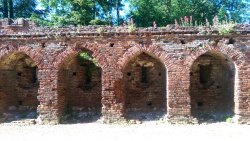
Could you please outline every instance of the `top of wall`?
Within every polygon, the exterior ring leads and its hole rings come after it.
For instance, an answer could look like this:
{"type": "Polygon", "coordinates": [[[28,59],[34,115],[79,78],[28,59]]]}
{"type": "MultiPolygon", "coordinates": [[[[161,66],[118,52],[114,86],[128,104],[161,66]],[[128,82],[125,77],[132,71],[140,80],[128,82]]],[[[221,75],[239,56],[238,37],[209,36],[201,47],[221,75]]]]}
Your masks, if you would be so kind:
{"type": "MultiPolygon", "coordinates": [[[[112,26],[82,26],[74,27],[76,26],[60,27],[41,27],[37,26],[34,22],[20,18],[15,20],[9,19],[0,19],[0,37],[28,37],[33,36],[31,37],[39,36],[37,37],[60,36],[65,36],[69,37],[82,36],[93,36],[106,35],[110,36],[133,35],[141,35],[139,36],[148,35],[166,35],[171,34],[194,35],[219,35],[218,30],[214,27],[210,26],[210,27],[203,26],[191,27],[177,27],[174,25],[168,25],[165,27],[158,27],[138,28],[135,30],[131,31],[128,26],[110,27],[112,26]]],[[[237,24],[232,34],[239,35],[250,35],[250,24],[237,24]]]]}

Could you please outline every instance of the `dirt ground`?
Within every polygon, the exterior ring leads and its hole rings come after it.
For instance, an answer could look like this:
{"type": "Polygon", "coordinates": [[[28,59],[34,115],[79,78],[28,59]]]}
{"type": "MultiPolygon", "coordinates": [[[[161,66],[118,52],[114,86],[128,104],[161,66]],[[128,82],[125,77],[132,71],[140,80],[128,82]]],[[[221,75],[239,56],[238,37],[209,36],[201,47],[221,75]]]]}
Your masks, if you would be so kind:
{"type": "Polygon", "coordinates": [[[191,125],[172,125],[164,123],[146,122],[148,123],[129,125],[110,125],[98,123],[76,124],[54,125],[33,125],[25,126],[4,124],[0,124],[0,140],[3,141],[70,141],[74,140],[78,141],[128,141],[135,140],[139,141],[156,140],[196,140],[200,141],[209,140],[213,141],[217,140],[226,141],[232,140],[237,141],[250,140],[250,125],[239,125],[231,123],[215,123],[211,124],[191,125]]]}

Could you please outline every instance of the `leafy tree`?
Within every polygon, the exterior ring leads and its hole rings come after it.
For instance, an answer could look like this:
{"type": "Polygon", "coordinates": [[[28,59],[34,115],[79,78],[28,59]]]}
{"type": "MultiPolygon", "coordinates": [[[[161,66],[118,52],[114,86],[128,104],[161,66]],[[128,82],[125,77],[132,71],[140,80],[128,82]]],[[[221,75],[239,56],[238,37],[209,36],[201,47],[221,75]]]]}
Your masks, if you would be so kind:
{"type": "Polygon", "coordinates": [[[152,26],[154,21],[158,24],[161,25],[165,24],[166,22],[166,18],[164,10],[165,7],[161,4],[163,4],[161,0],[130,0],[131,8],[131,10],[130,17],[133,18],[137,26],[152,26]]]}
{"type": "Polygon", "coordinates": [[[4,18],[19,18],[17,17],[29,18],[32,14],[36,12],[36,10],[35,8],[37,4],[36,0],[2,0],[0,6],[1,4],[1,17],[4,18]]]}
{"type": "Polygon", "coordinates": [[[113,11],[116,9],[117,20],[118,22],[120,18],[119,11],[123,5],[121,0],[39,0],[42,5],[47,12],[41,15],[37,14],[32,16],[32,19],[36,21],[41,24],[50,25],[57,25],[62,26],[71,24],[75,25],[104,24],[108,24],[113,25],[116,21],[113,17],[114,17],[113,11]]]}
{"type": "Polygon", "coordinates": [[[167,24],[173,23],[175,19],[180,20],[181,17],[188,16],[192,16],[194,20],[196,20],[198,24],[203,24],[207,21],[212,22],[213,17],[219,15],[220,20],[224,20],[225,18],[229,20],[233,20],[239,22],[243,21],[242,20],[241,16],[244,11],[245,6],[242,0],[130,0],[131,10],[128,16],[134,18],[135,23],[139,26],[152,26],[153,21],[157,21],[156,22],[158,26],[164,26],[167,24]]]}

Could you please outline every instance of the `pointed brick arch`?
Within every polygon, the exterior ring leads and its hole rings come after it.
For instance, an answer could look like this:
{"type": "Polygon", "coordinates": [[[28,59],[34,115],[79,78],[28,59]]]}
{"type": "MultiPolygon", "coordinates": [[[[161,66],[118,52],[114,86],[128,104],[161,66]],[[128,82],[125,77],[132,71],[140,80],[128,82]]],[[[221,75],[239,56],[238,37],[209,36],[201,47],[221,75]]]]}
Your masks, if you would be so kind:
{"type": "Polygon", "coordinates": [[[31,47],[27,46],[19,46],[11,45],[7,45],[7,46],[0,48],[0,60],[6,55],[16,52],[24,53],[25,54],[29,56],[37,65],[39,69],[42,67],[42,60],[43,58],[41,53],[40,53],[36,50],[31,47]]]}
{"type": "Polygon", "coordinates": [[[79,122],[91,122],[96,120],[101,117],[102,102],[101,104],[102,92],[102,71],[101,64],[99,64],[97,59],[98,66],[90,60],[82,59],[78,56],[80,52],[85,52],[89,54],[92,58],[99,57],[94,47],[89,46],[84,48],[82,47],[76,47],[67,49],[60,54],[59,54],[57,59],[55,63],[55,68],[57,68],[57,78],[58,80],[57,87],[58,105],[61,105],[59,110],[62,117],[58,117],[63,121],[76,123],[79,122]],[[83,114],[86,116],[81,116],[83,114]]]}
{"type": "Polygon", "coordinates": [[[123,86],[123,101],[124,99],[123,105],[124,109],[123,116],[129,119],[137,118],[141,120],[147,120],[148,116],[153,113],[156,117],[152,116],[151,119],[157,119],[156,116],[160,117],[165,115],[167,111],[167,95],[168,97],[167,90],[167,73],[168,67],[171,63],[171,62],[167,55],[161,48],[157,46],[152,45],[144,48],[139,46],[135,46],[129,49],[124,54],[118,61],[119,67],[122,72],[123,76],[121,81],[123,86]],[[145,66],[138,66],[138,62],[139,60],[146,63],[145,66]],[[143,72],[146,76],[148,77],[143,78],[143,72]],[[150,66],[150,63],[152,63],[155,65],[150,66]]]}
{"type": "Polygon", "coordinates": [[[222,43],[215,46],[209,45],[205,45],[205,47],[201,49],[198,49],[193,52],[191,52],[190,56],[188,60],[189,60],[188,65],[189,63],[189,68],[197,58],[203,54],[210,51],[217,52],[227,55],[228,57],[232,59],[232,61],[237,65],[235,66],[240,66],[247,62],[247,58],[244,53],[239,50],[240,49],[232,45],[222,44],[222,43]]]}
{"type": "Polygon", "coordinates": [[[105,55],[101,53],[98,50],[99,46],[96,44],[84,44],[76,43],[73,47],[69,47],[58,55],[54,61],[54,67],[58,70],[65,59],[70,56],[75,56],[80,52],[86,50],[90,51],[92,53],[92,57],[96,59],[98,66],[100,66],[102,68],[107,65],[107,61],[105,55]]]}
{"type": "Polygon", "coordinates": [[[135,57],[139,55],[144,52],[157,59],[167,68],[172,64],[172,62],[168,54],[158,46],[156,45],[151,45],[148,47],[142,47],[138,45],[135,45],[135,46],[128,49],[118,61],[119,68],[122,69],[124,68],[131,58],[135,57]]]}

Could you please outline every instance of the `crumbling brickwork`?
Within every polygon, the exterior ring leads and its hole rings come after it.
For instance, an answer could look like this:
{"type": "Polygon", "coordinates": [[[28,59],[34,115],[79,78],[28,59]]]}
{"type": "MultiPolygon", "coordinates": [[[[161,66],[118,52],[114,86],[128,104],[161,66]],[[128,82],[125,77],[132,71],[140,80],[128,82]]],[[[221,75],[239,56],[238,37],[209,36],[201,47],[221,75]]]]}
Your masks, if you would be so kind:
{"type": "Polygon", "coordinates": [[[134,32],[128,32],[127,27],[116,27],[118,28],[99,26],[77,27],[61,27],[55,28],[37,27],[29,21],[19,19],[20,23],[9,19],[1,20],[0,46],[0,112],[1,122],[4,122],[9,109],[19,110],[18,106],[26,106],[37,111],[37,116],[28,116],[27,118],[37,118],[36,122],[43,124],[54,124],[63,123],[65,119],[69,118],[68,113],[72,111],[73,115],[84,119],[95,115],[88,112],[97,113],[104,123],[121,122],[127,119],[140,118],[127,116],[131,113],[138,114],[152,112],[161,112],[161,116],[173,123],[194,122],[201,119],[202,115],[213,118],[221,117],[229,115],[234,117],[235,121],[239,123],[250,123],[250,67],[249,63],[250,53],[249,43],[250,25],[237,25],[234,32],[226,36],[218,35],[217,29],[203,27],[210,32],[205,35],[199,32],[200,28],[193,27],[175,28],[171,26],[164,28],[140,28],[134,32]],[[78,59],[81,52],[88,52],[95,62],[78,59]],[[98,32],[101,27],[103,32],[98,32]]]}

